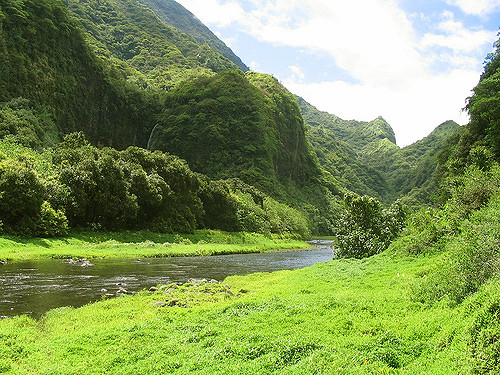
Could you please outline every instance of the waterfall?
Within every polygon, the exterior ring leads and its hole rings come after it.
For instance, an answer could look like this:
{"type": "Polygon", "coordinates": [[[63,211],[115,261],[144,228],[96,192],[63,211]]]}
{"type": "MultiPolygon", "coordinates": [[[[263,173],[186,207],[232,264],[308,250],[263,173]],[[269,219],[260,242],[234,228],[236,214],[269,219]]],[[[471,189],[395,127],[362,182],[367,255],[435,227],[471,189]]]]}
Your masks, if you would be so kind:
{"type": "Polygon", "coordinates": [[[150,134],[150,136],[147,143],[147,150],[150,150],[151,143],[153,135],[155,130],[160,124],[158,122],[153,128],[150,134]]]}

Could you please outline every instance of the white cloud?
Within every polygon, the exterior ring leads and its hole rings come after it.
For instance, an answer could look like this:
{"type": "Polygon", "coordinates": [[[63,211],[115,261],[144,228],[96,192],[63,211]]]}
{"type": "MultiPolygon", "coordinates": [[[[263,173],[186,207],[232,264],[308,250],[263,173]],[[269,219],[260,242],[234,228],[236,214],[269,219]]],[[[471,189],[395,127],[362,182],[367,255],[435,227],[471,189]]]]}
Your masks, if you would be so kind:
{"type": "MultiPolygon", "coordinates": [[[[342,1],[318,0],[308,3],[292,0],[285,2],[286,6],[282,9],[275,7],[267,9],[273,11],[265,17],[256,17],[257,12],[251,14],[254,18],[248,26],[252,34],[264,41],[277,44],[310,49],[329,53],[335,60],[338,66],[347,71],[357,79],[377,85],[402,85],[407,77],[421,74],[424,70],[414,43],[411,23],[403,12],[398,9],[392,1],[372,0],[358,0],[342,1]]],[[[266,11],[265,6],[259,10],[258,15],[266,11]]]]}
{"type": "Polygon", "coordinates": [[[250,69],[254,71],[259,71],[261,68],[259,63],[254,61],[251,61],[249,65],[250,69]]]}
{"type": "MultiPolygon", "coordinates": [[[[381,114],[393,126],[400,144],[405,145],[425,136],[436,126],[450,118],[462,124],[467,122],[467,116],[460,111],[479,77],[486,43],[490,45],[496,40],[496,32],[487,31],[482,27],[468,28],[450,12],[443,12],[437,26],[431,22],[435,18],[423,14],[409,15],[399,8],[397,0],[310,0],[177,0],[199,16],[202,21],[216,28],[231,25],[235,31],[245,33],[258,40],[277,45],[298,48],[320,55],[330,55],[342,72],[350,76],[356,84],[338,81],[311,84],[298,65],[288,65],[289,72],[268,72],[277,75],[289,75],[283,81],[288,88],[320,108],[347,119],[372,120],[381,114]],[[423,37],[419,36],[414,26],[415,17],[422,19],[432,28],[423,37]]],[[[467,13],[485,15],[499,7],[500,0],[444,0],[449,3],[460,7],[467,13]]],[[[268,56],[264,56],[259,64],[252,62],[252,68],[258,70],[268,56]]],[[[301,67],[306,67],[301,60],[301,67]]]]}
{"type": "Polygon", "coordinates": [[[475,15],[483,16],[488,14],[500,8],[500,0],[446,0],[447,3],[458,7],[464,12],[468,14],[475,15]]]}
{"type": "Polygon", "coordinates": [[[236,1],[230,1],[222,2],[218,0],[178,0],[178,2],[188,9],[196,15],[203,23],[211,25],[217,25],[221,27],[225,27],[232,23],[244,18],[245,13],[240,4],[236,1]]]}
{"type": "Polygon", "coordinates": [[[351,84],[341,81],[310,84],[297,83],[289,79],[283,82],[290,90],[316,106],[321,110],[333,113],[346,120],[353,119],[364,121],[370,121],[381,115],[390,123],[396,133],[398,145],[405,146],[428,135],[434,128],[443,122],[451,119],[463,125],[468,122],[468,115],[460,110],[465,106],[465,98],[471,95],[471,88],[476,85],[479,77],[476,73],[467,71],[454,71],[450,73],[413,81],[411,86],[396,90],[392,88],[360,84],[351,84]]]}
{"type": "Polygon", "coordinates": [[[486,44],[490,45],[496,36],[496,31],[489,31],[481,29],[472,30],[466,28],[462,22],[455,20],[454,15],[448,12],[442,15],[446,18],[440,23],[436,29],[442,33],[426,33],[421,42],[421,46],[423,49],[427,49],[431,47],[442,47],[453,50],[455,52],[463,52],[467,53],[476,51],[486,44]]]}
{"type": "Polygon", "coordinates": [[[305,77],[305,75],[300,68],[301,67],[295,66],[289,66],[289,68],[292,72],[295,79],[295,80],[302,81],[305,77]]]}

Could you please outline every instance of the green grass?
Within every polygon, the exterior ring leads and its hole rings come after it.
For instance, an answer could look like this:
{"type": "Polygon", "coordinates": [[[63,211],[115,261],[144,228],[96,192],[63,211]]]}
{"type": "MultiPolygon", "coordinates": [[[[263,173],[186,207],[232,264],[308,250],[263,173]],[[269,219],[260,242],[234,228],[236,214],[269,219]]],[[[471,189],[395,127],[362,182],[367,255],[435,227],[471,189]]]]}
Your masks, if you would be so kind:
{"type": "Polygon", "coordinates": [[[309,248],[311,246],[305,242],[289,238],[277,236],[269,236],[253,233],[231,233],[219,231],[202,230],[191,234],[162,234],[150,232],[130,232],[110,233],[88,232],[76,232],[67,237],[52,239],[45,239],[41,238],[29,239],[7,236],[0,237],[0,259],[15,260],[49,258],[127,258],[146,257],[203,256],[238,253],[249,253],[309,248]]]}
{"type": "Polygon", "coordinates": [[[105,300],[76,309],[62,308],[50,311],[39,321],[21,317],[0,321],[0,371],[9,374],[283,374],[463,374],[468,372],[470,359],[467,345],[468,329],[475,313],[474,302],[453,308],[443,302],[428,306],[412,301],[409,292],[412,284],[421,277],[421,271],[435,263],[434,257],[392,258],[386,254],[364,260],[336,260],[301,270],[228,277],[222,284],[185,285],[171,291],[142,292],[137,295],[105,300]]]}

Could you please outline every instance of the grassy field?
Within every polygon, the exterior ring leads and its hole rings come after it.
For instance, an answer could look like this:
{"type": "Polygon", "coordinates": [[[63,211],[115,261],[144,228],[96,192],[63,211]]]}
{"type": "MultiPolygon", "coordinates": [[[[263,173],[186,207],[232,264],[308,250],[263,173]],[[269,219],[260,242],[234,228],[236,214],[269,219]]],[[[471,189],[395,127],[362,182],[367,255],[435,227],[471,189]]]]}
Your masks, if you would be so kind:
{"type": "Polygon", "coordinates": [[[76,232],[67,237],[55,239],[26,239],[14,237],[0,237],[0,259],[7,260],[14,260],[48,258],[127,258],[150,257],[191,256],[203,256],[238,253],[250,253],[308,248],[312,246],[303,241],[273,235],[269,236],[253,233],[230,233],[218,231],[203,230],[197,231],[193,234],[162,234],[150,232],[128,232],[110,233],[88,232],[76,232]]]}
{"type": "Polygon", "coordinates": [[[411,300],[411,287],[436,261],[436,257],[393,257],[383,254],[364,260],[335,260],[306,269],[230,277],[220,284],[185,285],[178,287],[166,286],[155,292],[142,292],[137,295],[105,300],[78,309],[64,308],[51,311],[39,321],[21,317],[0,321],[0,373],[11,374],[294,374],[467,374],[472,362],[470,347],[470,329],[477,320],[478,309],[475,301],[500,295],[498,285],[492,285],[460,306],[451,308],[445,301],[430,306],[411,300]]]}

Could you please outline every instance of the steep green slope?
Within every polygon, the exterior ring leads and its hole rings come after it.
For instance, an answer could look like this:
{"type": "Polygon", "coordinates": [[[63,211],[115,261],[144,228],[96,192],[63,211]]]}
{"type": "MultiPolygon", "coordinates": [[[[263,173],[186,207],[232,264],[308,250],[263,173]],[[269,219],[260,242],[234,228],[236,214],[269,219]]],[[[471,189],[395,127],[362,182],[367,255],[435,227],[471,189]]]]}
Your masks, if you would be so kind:
{"type": "Polygon", "coordinates": [[[421,202],[430,202],[431,194],[436,190],[438,181],[438,172],[439,156],[448,141],[459,129],[459,125],[453,121],[447,121],[439,126],[428,136],[402,149],[395,159],[393,170],[387,169],[387,179],[398,196],[409,194],[421,202]]]}
{"type": "Polygon", "coordinates": [[[178,82],[193,75],[210,74],[237,66],[207,44],[200,44],[191,36],[161,21],[152,10],[141,4],[136,0],[91,0],[83,2],[78,0],[63,0],[74,18],[79,20],[87,33],[87,39],[97,54],[106,61],[118,64],[122,63],[124,73],[129,79],[143,88],[169,90],[178,82]]]}
{"type": "Polygon", "coordinates": [[[6,109],[0,119],[1,135],[11,133],[27,144],[36,145],[47,143],[44,135],[39,132],[33,136],[33,123],[45,123],[53,134],[83,130],[91,143],[122,148],[132,145],[145,146],[160,110],[162,92],[170,90],[179,82],[192,76],[209,75],[237,66],[206,44],[199,44],[193,37],[161,22],[152,11],[134,0],[108,1],[86,1],[66,0],[64,5],[60,0],[24,1],[5,0],[0,6],[0,103],[5,103],[20,97],[28,99],[19,110],[19,102],[2,105],[6,109]],[[32,123],[21,131],[12,125],[14,116],[17,122],[32,123]],[[27,110],[37,114],[34,120],[27,119],[27,110]]]}
{"type": "Polygon", "coordinates": [[[192,36],[201,44],[207,44],[215,49],[223,56],[231,61],[244,71],[250,70],[231,49],[215,35],[189,11],[180,4],[173,0],[138,0],[156,13],[158,17],[167,24],[172,26],[192,36]]]}
{"type": "Polygon", "coordinates": [[[311,141],[322,167],[329,171],[334,176],[345,186],[359,194],[366,194],[374,196],[388,203],[409,193],[420,202],[427,201],[436,187],[435,176],[438,163],[438,154],[443,149],[446,139],[456,132],[459,126],[453,121],[446,122],[436,128],[429,136],[402,149],[396,145],[394,132],[388,123],[380,117],[370,122],[346,121],[334,115],[320,111],[299,97],[299,104],[307,125],[311,141]]]}
{"type": "Polygon", "coordinates": [[[283,198],[291,198],[299,192],[287,189],[316,186],[322,177],[322,173],[306,139],[303,120],[294,97],[272,77],[252,72],[245,74],[233,69],[211,77],[203,77],[183,83],[179,88],[168,95],[165,105],[166,108],[159,126],[155,132],[152,144],[154,148],[171,152],[187,160],[194,170],[214,178],[239,177],[244,181],[260,188],[276,197],[283,198]]]}
{"type": "Polygon", "coordinates": [[[152,124],[152,115],[157,109],[150,95],[125,82],[116,70],[98,60],[87,46],[80,31],[68,15],[62,3],[57,0],[23,1],[5,0],[0,3],[0,102],[6,102],[22,96],[32,101],[30,105],[39,108],[34,111],[51,116],[58,130],[64,133],[82,129],[94,143],[119,147],[140,143],[147,135],[141,131],[152,124]]]}

